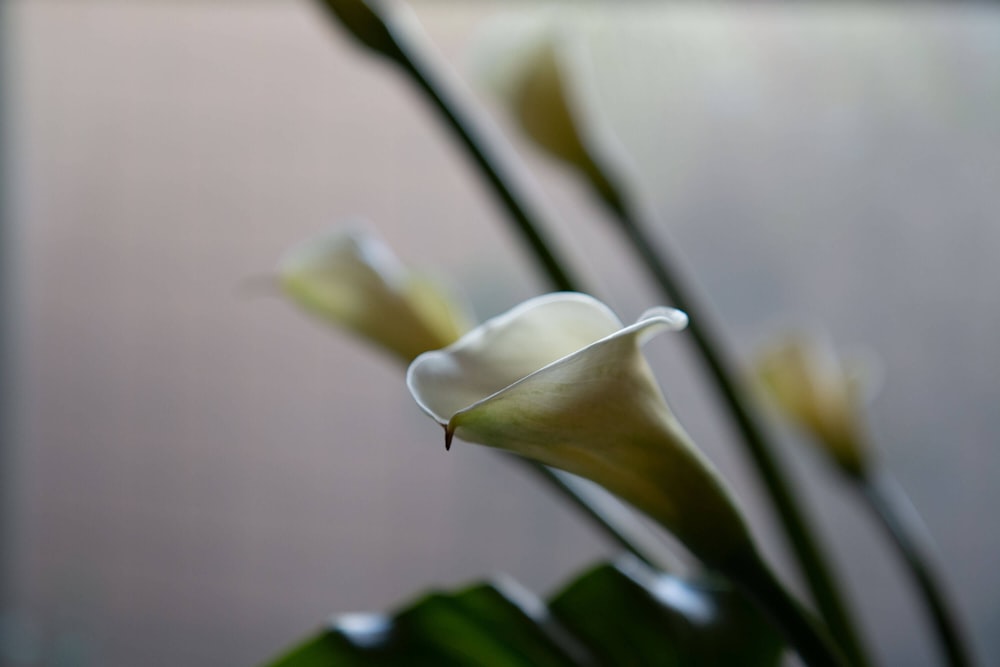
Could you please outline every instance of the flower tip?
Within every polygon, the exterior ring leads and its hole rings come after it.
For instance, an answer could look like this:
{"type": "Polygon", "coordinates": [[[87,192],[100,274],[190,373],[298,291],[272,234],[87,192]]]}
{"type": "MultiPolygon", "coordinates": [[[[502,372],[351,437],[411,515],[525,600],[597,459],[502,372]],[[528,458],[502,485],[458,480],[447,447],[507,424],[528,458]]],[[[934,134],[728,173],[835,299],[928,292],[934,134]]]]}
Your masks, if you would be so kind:
{"type": "Polygon", "coordinates": [[[450,449],[454,435],[454,429],[449,425],[444,425],[445,433],[445,443],[446,451],[450,451],[450,449]]]}
{"type": "Polygon", "coordinates": [[[657,320],[661,322],[673,331],[679,331],[684,329],[688,326],[689,320],[688,316],[685,312],[675,308],[660,306],[645,310],[636,322],[641,322],[651,320],[657,320]]]}
{"type": "Polygon", "coordinates": [[[863,473],[869,462],[870,455],[866,441],[863,412],[867,385],[863,364],[852,364],[840,357],[826,337],[797,334],[778,339],[761,352],[756,363],[756,373],[759,384],[780,411],[812,437],[846,473],[853,476],[863,473]]]}

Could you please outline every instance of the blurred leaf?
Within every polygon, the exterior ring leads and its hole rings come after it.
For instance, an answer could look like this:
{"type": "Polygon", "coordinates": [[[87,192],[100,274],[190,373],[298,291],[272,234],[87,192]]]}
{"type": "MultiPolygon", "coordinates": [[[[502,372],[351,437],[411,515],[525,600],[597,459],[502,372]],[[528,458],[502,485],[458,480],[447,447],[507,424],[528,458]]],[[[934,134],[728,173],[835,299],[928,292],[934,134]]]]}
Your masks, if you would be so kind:
{"type": "Polygon", "coordinates": [[[503,667],[567,667],[590,662],[569,637],[561,637],[547,624],[544,603],[510,583],[497,582],[478,585],[453,593],[432,593],[403,610],[393,618],[372,614],[349,615],[336,619],[331,627],[273,663],[273,667],[313,667],[367,665],[379,666],[484,665],[503,667]]]}
{"type": "Polygon", "coordinates": [[[548,605],[554,617],[590,651],[601,665],[685,666],[698,665],[777,665],[780,659],[783,643],[777,631],[751,601],[723,581],[706,578],[691,580],[655,572],[634,561],[622,561],[615,565],[600,565],[578,579],[554,598],[548,605]]]}
{"type": "Polygon", "coordinates": [[[353,614],[335,618],[331,626],[277,660],[269,667],[428,667],[432,666],[531,667],[653,665],[722,665],[769,666],[778,664],[782,649],[777,633],[751,604],[722,582],[692,581],[653,572],[635,561],[624,561],[617,565],[602,564],[576,580],[546,605],[508,580],[478,585],[453,593],[435,592],[424,597],[391,617],[378,614],[353,614]]]}

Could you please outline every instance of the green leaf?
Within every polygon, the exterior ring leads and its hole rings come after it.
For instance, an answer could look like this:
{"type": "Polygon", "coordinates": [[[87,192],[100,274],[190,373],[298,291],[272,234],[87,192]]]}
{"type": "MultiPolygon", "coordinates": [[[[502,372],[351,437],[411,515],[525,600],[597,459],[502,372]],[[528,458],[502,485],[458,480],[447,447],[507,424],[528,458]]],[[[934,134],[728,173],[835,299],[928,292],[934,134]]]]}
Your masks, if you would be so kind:
{"type": "Polygon", "coordinates": [[[630,560],[598,566],[572,583],[551,601],[549,607],[555,618],[596,656],[600,664],[613,665],[673,666],[716,665],[776,665],[784,645],[777,631],[753,604],[724,581],[707,578],[691,580],[655,572],[630,560]]]}
{"type": "Polygon", "coordinates": [[[590,663],[589,658],[566,636],[560,637],[546,621],[544,603],[509,582],[502,581],[478,585],[453,593],[434,592],[399,612],[394,618],[373,614],[357,614],[340,617],[327,629],[273,663],[273,667],[319,667],[369,665],[380,667],[474,665],[505,667],[567,667],[590,663]]]}
{"type": "Polygon", "coordinates": [[[572,583],[547,605],[509,580],[477,585],[454,592],[432,592],[391,616],[376,614],[351,614],[335,618],[330,626],[269,665],[272,667],[447,667],[451,666],[522,667],[721,665],[776,666],[783,648],[776,632],[751,604],[725,584],[708,580],[691,581],[657,573],[632,560],[615,565],[601,564],[572,583]]]}

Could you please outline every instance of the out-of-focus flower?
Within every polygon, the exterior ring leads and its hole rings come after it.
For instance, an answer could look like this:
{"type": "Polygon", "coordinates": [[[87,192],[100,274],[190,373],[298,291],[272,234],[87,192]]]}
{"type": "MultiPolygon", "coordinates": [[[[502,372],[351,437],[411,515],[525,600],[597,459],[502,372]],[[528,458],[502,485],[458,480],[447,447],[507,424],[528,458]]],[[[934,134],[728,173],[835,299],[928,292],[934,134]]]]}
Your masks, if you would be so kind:
{"type": "Polygon", "coordinates": [[[582,72],[586,57],[581,40],[563,31],[556,31],[549,26],[536,29],[537,34],[526,37],[521,44],[506,48],[492,62],[479,66],[486,84],[507,108],[510,114],[527,136],[548,152],[578,169],[604,194],[609,186],[603,165],[614,156],[615,162],[620,162],[620,146],[606,128],[606,124],[594,118],[596,108],[587,78],[582,72]]]}
{"type": "Polygon", "coordinates": [[[781,411],[823,447],[841,469],[853,476],[862,474],[869,463],[870,454],[866,441],[863,414],[865,388],[863,368],[842,361],[825,340],[798,335],[786,337],[769,345],[757,357],[755,371],[762,387],[781,411]]]}
{"type": "Polygon", "coordinates": [[[406,269],[384,243],[369,234],[351,233],[336,230],[294,246],[280,261],[278,269],[279,280],[285,292],[304,308],[377,344],[408,362],[423,352],[449,345],[470,328],[471,317],[433,282],[406,269]]]}
{"type": "Polygon", "coordinates": [[[719,565],[739,556],[751,544],[747,529],[731,497],[709,461],[693,445],[669,409],[639,347],[657,331],[682,329],[687,323],[686,314],[670,308],[650,309],[634,324],[626,327],[605,305],[589,296],[573,293],[558,293],[534,298],[476,328],[447,349],[422,354],[410,366],[406,382],[418,405],[446,429],[446,444],[452,437],[506,450],[596,481],[661,523],[706,563],[719,565]]]}

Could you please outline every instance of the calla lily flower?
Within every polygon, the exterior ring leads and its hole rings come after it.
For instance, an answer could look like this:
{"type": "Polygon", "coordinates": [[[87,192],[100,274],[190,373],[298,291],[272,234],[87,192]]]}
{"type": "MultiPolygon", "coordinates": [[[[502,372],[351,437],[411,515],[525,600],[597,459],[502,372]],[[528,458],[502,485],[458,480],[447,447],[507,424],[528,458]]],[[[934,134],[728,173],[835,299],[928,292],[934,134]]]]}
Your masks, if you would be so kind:
{"type": "Polygon", "coordinates": [[[337,230],[304,242],[288,251],[279,264],[278,274],[281,287],[302,307],[379,345],[408,362],[423,352],[448,345],[469,329],[471,320],[461,308],[433,282],[406,269],[385,244],[371,234],[347,233],[337,230]]]}
{"type": "Polygon", "coordinates": [[[661,523],[707,564],[728,563],[752,546],[744,521],[711,463],[694,447],[668,407],[639,346],[657,332],[684,329],[687,315],[671,308],[655,308],[643,314],[636,323],[625,327],[610,309],[590,296],[574,293],[557,293],[534,298],[474,329],[448,348],[423,354],[409,366],[407,385],[420,407],[446,429],[446,446],[455,438],[508,451],[593,480],[661,523]]]}
{"type": "Polygon", "coordinates": [[[802,336],[789,336],[774,343],[760,354],[754,367],[761,385],[782,413],[819,443],[843,471],[853,476],[861,475],[868,466],[869,453],[863,422],[863,409],[865,389],[864,376],[857,365],[851,365],[838,358],[831,346],[821,339],[802,336]]]}

